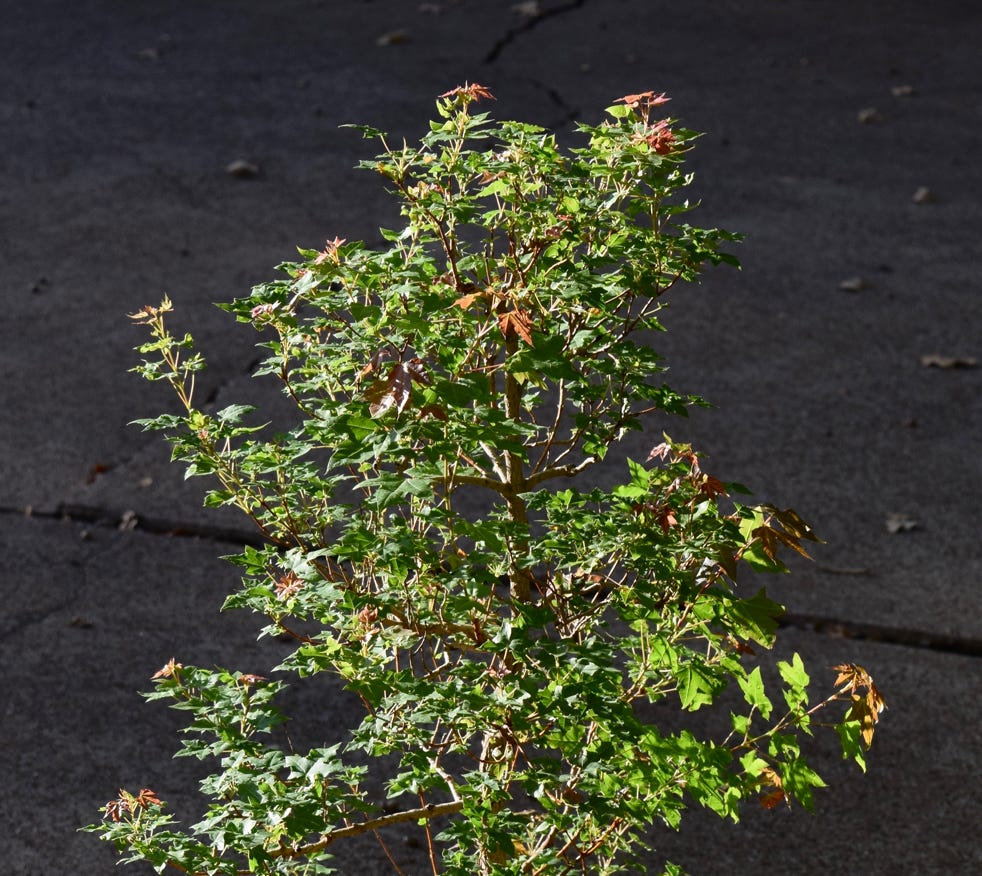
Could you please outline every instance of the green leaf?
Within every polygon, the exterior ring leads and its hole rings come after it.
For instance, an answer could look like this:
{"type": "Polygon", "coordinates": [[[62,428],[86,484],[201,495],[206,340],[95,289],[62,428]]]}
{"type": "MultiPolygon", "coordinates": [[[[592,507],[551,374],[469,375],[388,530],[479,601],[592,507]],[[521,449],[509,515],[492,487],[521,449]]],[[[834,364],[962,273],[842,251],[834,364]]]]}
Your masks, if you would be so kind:
{"type": "Polygon", "coordinates": [[[772,709],[772,703],[766,695],[762,678],[760,667],[756,667],[751,673],[744,677],[738,677],[738,682],[747,703],[758,710],[764,719],[769,719],[772,709]]]}
{"type": "Polygon", "coordinates": [[[847,720],[835,725],[840,739],[843,759],[853,758],[863,772],[866,772],[866,763],[862,738],[862,723],[857,720],[851,721],[847,720]]]}
{"type": "Polygon", "coordinates": [[[785,613],[784,607],[767,598],[766,590],[762,588],[752,598],[732,600],[726,607],[727,622],[732,633],[739,637],[753,641],[768,648],[773,645],[778,627],[778,618],[785,613]]]}
{"type": "Polygon", "coordinates": [[[800,758],[795,758],[784,764],[781,773],[784,790],[798,800],[806,810],[810,812],[814,811],[814,803],[812,789],[818,787],[826,787],[824,780],[800,758]]]}
{"type": "Polygon", "coordinates": [[[783,680],[795,691],[804,691],[810,683],[810,679],[805,669],[802,659],[799,654],[795,652],[790,663],[786,661],[778,661],[777,667],[783,680]]]}
{"type": "Polygon", "coordinates": [[[708,668],[691,658],[681,668],[676,676],[680,701],[683,709],[690,711],[696,711],[702,706],[711,704],[722,687],[722,682],[710,672],[708,668]]]}

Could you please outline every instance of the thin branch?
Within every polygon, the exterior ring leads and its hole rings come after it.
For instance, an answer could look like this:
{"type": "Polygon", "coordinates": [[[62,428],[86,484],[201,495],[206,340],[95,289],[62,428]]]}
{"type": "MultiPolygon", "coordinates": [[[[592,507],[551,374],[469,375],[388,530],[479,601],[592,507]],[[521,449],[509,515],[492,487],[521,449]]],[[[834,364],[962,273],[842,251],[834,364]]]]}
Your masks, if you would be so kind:
{"type": "Polygon", "coordinates": [[[576,465],[571,465],[549,468],[528,477],[526,481],[526,488],[529,489],[546,480],[558,477],[574,477],[590,466],[596,463],[596,457],[592,456],[586,458],[576,465]]]}
{"type": "Polygon", "coordinates": [[[293,858],[312,855],[324,850],[338,840],[371,832],[396,824],[434,818],[454,814],[461,811],[463,807],[463,801],[451,801],[439,804],[430,804],[416,809],[403,811],[381,816],[369,821],[352,824],[323,834],[319,840],[308,845],[287,847],[275,850],[269,854],[272,858],[293,858]]]}

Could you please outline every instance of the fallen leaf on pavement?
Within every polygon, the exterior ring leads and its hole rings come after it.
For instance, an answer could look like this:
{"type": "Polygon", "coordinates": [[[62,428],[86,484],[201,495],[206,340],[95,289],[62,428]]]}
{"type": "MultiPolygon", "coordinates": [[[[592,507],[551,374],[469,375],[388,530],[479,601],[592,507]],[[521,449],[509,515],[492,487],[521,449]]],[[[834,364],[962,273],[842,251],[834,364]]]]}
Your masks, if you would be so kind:
{"type": "Polygon", "coordinates": [[[930,188],[923,186],[916,190],[913,196],[913,201],[918,204],[932,203],[938,199],[930,188]]]}
{"type": "Polygon", "coordinates": [[[867,288],[868,284],[863,278],[858,276],[845,279],[840,282],[839,288],[845,291],[853,292],[857,292],[867,288]]]}
{"type": "Polygon", "coordinates": [[[235,160],[227,165],[225,169],[226,173],[232,176],[240,178],[248,178],[255,177],[259,172],[259,167],[256,165],[244,160],[235,160]]]}
{"type": "Polygon", "coordinates": [[[407,32],[403,30],[388,32],[381,35],[376,39],[376,45],[381,46],[388,46],[402,44],[409,41],[409,37],[407,32]]]}
{"type": "Polygon", "coordinates": [[[883,115],[875,108],[869,107],[860,110],[857,114],[857,120],[861,123],[865,124],[883,121],[883,115]]]}
{"type": "Polygon", "coordinates": [[[921,364],[927,367],[935,367],[944,369],[963,368],[975,368],[978,364],[978,360],[972,357],[962,357],[948,356],[937,354],[927,354],[920,357],[921,364]]]}
{"type": "Polygon", "coordinates": [[[918,528],[918,522],[905,514],[901,513],[891,513],[887,515],[885,523],[887,531],[892,534],[896,534],[911,531],[918,528]]]}
{"type": "Polygon", "coordinates": [[[890,91],[894,97],[904,97],[913,95],[915,92],[914,87],[908,84],[893,86],[890,91]]]}

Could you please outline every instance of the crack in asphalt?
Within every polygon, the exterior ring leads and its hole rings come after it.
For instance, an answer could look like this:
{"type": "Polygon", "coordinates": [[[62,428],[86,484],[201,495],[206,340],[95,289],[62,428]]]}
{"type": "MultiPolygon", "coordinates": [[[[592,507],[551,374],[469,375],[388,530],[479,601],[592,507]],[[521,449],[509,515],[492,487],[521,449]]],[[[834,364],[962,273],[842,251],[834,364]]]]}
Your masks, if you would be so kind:
{"type": "Polygon", "coordinates": [[[831,637],[881,643],[975,657],[982,657],[982,639],[929,632],[924,630],[852,621],[806,613],[786,612],[779,620],[779,627],[801,629],[831,637]]]}
{"type": "Polygon", "coordinates": [[[563,114],[556,122],[543,126],[555,132],[561,127],[579,120],[580,109],[569,104],[557,89],[536,79],[528,79],[529,83],[542,91],[563,114]]]}
{"type": "MultiPolygon", "coordinates": [[[[118,530],[134,530],[156,536],[203,539],[219,543],[260,548],[272,543],[259,534],[245,529],[206,525],[171,519],[143,516],[134,511],[68,503],[61,503],[53,509],[45,510],[0,506],[0,515],[15,515],[35,519],[79,522],[118,530]]],[[[827,636],[915,648],[972,657],[982,657],[982,638],[952,635],[918,629],[854,621],[809,613],[788,612],[779,619],[779,627],[799,629],[827,636]]]]}
{"type": "Polygon", "coordinates": [[[61,503],[52,509],[0,507],[0,514],[20,516],[35,519],[77,522],[115,530],[135,530],[152,535],[201,539],[241,546],[262,547],[272,543],[255,532],[235,527],[224,527],[158,517],[144,516],[131,509],[122,510],[74,503],[61,503]]]}
{"type": "Polygon", "coordinates": [[[489,64],[494,63],[505,49],[519,36],[535,28],[542,22],[550,18],[566,13],[583,6],[587,0],[572,0],[562,5],[539,11],[538,13],[529,17],[521,24],[511,28],[501,37],[497,41],[484,58],[484,63],[489,64]]]}

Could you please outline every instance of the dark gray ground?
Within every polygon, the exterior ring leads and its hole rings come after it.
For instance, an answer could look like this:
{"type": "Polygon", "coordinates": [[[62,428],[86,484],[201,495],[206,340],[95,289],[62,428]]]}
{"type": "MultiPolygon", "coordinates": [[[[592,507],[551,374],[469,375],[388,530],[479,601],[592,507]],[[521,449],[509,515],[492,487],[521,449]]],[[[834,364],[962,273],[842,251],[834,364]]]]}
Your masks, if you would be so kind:
{"type": "MultiPolygon", "coordinates": [[[[248,381],[256,337],[211,306],[271,276],[274,264],[336,235],[373,241],[394,212],[376,179],[351,169],[367,145],[339,123],[370,123],[411,138],[423,132],[435,95],[467,80],[484,83],[499,97],[493,112],[569,130],[572,118],[595,122],[614,97],[648,89],[668,92],[684,125],[707,132],[691,161],[704,206],[694,221],[744,232],[743,272],[721,271],[675,296],[663,345],[677,388],[699,391],[718,407],[669,426],[674,437],[695,441],[718,477],[748,483],[762,499],[796,507],[827,540],[812,563],[769,585],[793,614],[779,651],[801,650],[824,686],[826,665],[855,660],[871,670],[889,701],[865,778],[839,762],[829,737],[817,762],[832,786],[819,795],[818,814],[754,811],[735,828],[695,814],[680,835],[656,834],[657,849],[696,874],[980,873],[980,640],[982,369],[926,367],[922,355],[981,359],[982,11],[968,0],[855,0],[849,4],[766,0],[541,0],[539,17],[526,17],[507,2],[406,2],[35,0],[3,4],[0,50],[0,543],[4,604],[0,620],[0,869],[9,876],[110,873],[115,856],[93,837],[75,833],[119,787],[150,787],[177,805],[192,797],[194,765],[172,762],[177,716],[137,696],[167,658],[261,672],[276,662],[278,645],[258,645],[250,618],[216,614],[236,575],[216,558],[235,549],[227,540],[166,535],[173,525],[241,526],[199,508],[200,486],[184,482],[159,439],[124,425],[171,402],[129,373],[140,336],[124,316],[168,292],[211,362],[203,390],[226,402],[276,393],[248,381]],[[261,168],[253,180],[224,173],[235,159],[261,168]],[[915,529],[891,534],[884,523],[894,513],[918,522],[915,529]],[[117,528],[125,511],[136,512],[136,529],[117,528]]],[[[332,734],[348,719],[344,697],[322,690],[294,695],[300,713],[332,734]]],[[[369,841],[351,848],[347,873],[387,873],[381,853],[369,841]]],[[[394,845],[409,874],[423,873],[420,853],[394,834],[394,845]]],[[[657,424],[626,451],[644,453],[666,424],[657,424]]]]}

